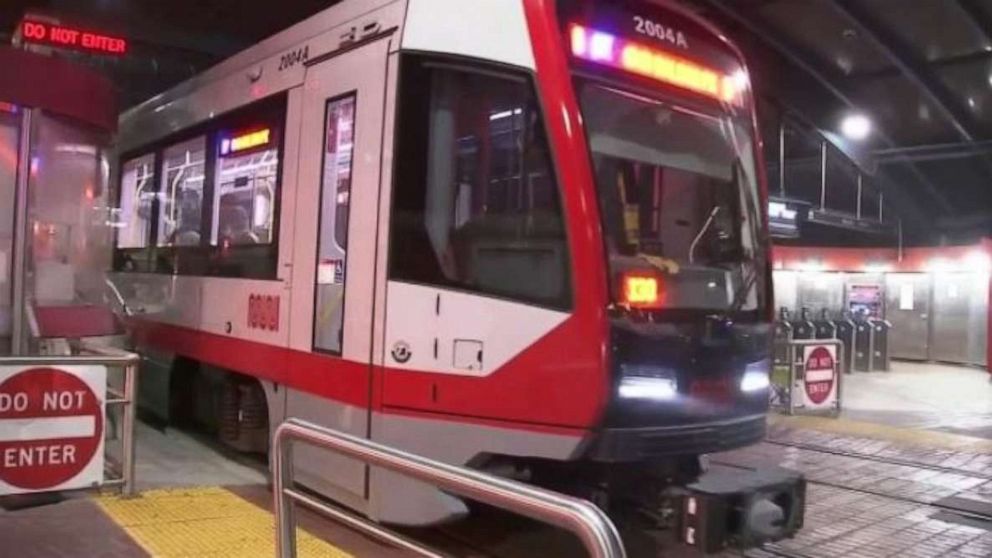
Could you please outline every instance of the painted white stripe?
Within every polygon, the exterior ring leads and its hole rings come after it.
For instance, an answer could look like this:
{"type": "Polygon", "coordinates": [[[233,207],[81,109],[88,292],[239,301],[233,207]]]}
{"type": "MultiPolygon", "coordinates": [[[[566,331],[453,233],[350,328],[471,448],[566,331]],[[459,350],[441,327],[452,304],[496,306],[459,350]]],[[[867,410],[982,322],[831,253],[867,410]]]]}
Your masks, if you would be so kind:
{"type": "Polygon", "coordinates": [[[32,418],[28,419],[0,419],[0,442],[9,442],[29,440],[36,440],[91,437],[95,434],[96,426],[94,416],[74,416],[68,417],[32,418]]]}
{"type": "Polygon", "coordinates": [[[814,381],[818,382],[823,381],[829,381],[833,380],[834,376],[834,371],[830,369],[825,370],[812,370],[806,371],[805,377],[806,381],[814,381]]]}

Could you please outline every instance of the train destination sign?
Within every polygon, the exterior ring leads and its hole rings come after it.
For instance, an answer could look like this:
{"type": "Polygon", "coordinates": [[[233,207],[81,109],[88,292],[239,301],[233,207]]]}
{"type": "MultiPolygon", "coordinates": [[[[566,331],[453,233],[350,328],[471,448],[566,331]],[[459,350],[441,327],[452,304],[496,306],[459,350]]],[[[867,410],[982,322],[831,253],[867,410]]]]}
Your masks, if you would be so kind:
{"type": "Polygon", "coordinates": [[[128,46],[127,40],[122,38],[80,29],[72,26],[37,20],[26,19],[21,22],[21,37],[23,42],[94,53],[119,56],[126,53],[128,46]]]}
{"type": "Polygon", "coordinates": [[[81,488],[100,484],[103,478],[104,464],[104,416],[106,385],[106,368],[101,366],[28,367],[24,366],[2,366],[0,370],[0,495],[20,493],[81,488]]]}

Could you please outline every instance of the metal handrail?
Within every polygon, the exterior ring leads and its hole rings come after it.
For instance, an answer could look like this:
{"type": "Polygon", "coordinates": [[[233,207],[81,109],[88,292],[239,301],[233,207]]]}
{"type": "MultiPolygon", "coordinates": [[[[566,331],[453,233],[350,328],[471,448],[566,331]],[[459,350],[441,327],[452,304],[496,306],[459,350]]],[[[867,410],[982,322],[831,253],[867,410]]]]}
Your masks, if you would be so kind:
{"type": "Polygon", "coordinates": [[[113,396],[104,402],[106,408],[119,405],[123,406],[121,477],[117,478],[104,479],[102,485],[120,485],[122,493],[125,497],[133,496],[135,491],[135,441],[137,374],[140,358],[137,354],[83,342],[77,345],[77,349],[91,354],[84,354],[60,356],[46,355],[20,355],[0,357],[0,365],[27,366],[57,366],[90,365],[113,367],[118,367],[124,370],[124,381],[123,394],[109,388],[107,392],[113,396]]]}
{"type": "Polygon", "coordinates": [[[605,513],[590,502],[503,478],[433,460],[291,417],[277,428],[274,437],[273,491],[277,524],[276,541],[278,558],[292,558],[296,556],[294,502],[299,502],[342,521],[367,534],[425,556],[436,557],[443,556],[422,544],[387,530],[379,525],[334,508],[294,488],[291,450],[293,441],[302,441],[421,481],[458,495],[507,510],[570,531],[578,537],[593,558],[625,558],[626,554],[617,530],[605,513]]]}

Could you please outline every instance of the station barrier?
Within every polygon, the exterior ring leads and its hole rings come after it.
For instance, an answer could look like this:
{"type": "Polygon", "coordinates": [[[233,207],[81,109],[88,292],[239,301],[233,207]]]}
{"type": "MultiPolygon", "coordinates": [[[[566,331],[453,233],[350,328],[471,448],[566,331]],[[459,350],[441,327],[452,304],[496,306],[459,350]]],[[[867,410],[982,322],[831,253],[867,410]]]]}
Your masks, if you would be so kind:
{"type": "MultiPolygon", "coordinates": [[[[140,357],[136,354],[109,347],[82,342],[73,344],[69,355],[21,355],[0,357],[0,375],[8,380],[20,374],[25,386],[13,394],[15,400],[22,394],[25,405],[8,405],[7,413],[0,413],[0,436],[6,449],[26,451],[39,455],[38,444],[48,440],[61,440],[67,443],[85,439],[79,429],[66,422],[79,417],[67,416],[71,405],[84,402],[79,389],[72,393],[66,385],[85,386],[85,379],[99,378],[105,380],[104,398],[87,396],[88,411],[99,414],[102,420],[96,421],[94,415],[82,417],[89,420],[96,446],[104,448],[104,454],[98,457],[103,466],[101,478],[86,480],[84,485],[60,479],[35,462],[25,467],[24,476],[30,480],[28,488],[10,493],[119,486],[123,496],[130,497],[135,494],[135,441],[137,374],[140,357]],[[30,401],[44,396],[46,389],[55,407],[56,394],[69,395],[69,403],[46,416],[44,410],[48,402],[30,401]],[[105,441],[118,431],[117,416],[112,410],[120,408],[119,444],[106,445],[105,441]],[[60,439],[60,431],[67,426],[65,437],[60,439]],[[35,411],[38,416],[22,417],[35,411]],[[55,425],[46,424],[59,420],[55,425]],[[50,479],[50,487],[44,483],[50,479]]],[[[6,382],[0,383],[0,395],[4,389],[6,382]]]]}
{"type": "Polygon", "coordinates": [[[604,512],[590,502],[499,477],[429,459],[291,417],[278,427],[274,437],[273,491],[277,528],[276,535],[277,557],[282,558],[296,558],[296,523],[294,509],[297,502],[377,539],[423,556],[439,558],[445,555],[418,542],[389,530],[378,524],[322,502],[295,488],[291,455],[292,443],[302,442],[344,455],[432,485],[452,493],[513,512],[573,532],[593,558],[625,558],[626,553],[616,528],[604,512]]]}
{"type": "Polygon", "coordinates": [[[771,382],[771,407],[791,415],[796,414],[807,414],[837,416],[841,410],[841,396],[842,368],[844,361],[844,343],[838,339],[788,339],[776,341],[771,382]]]}

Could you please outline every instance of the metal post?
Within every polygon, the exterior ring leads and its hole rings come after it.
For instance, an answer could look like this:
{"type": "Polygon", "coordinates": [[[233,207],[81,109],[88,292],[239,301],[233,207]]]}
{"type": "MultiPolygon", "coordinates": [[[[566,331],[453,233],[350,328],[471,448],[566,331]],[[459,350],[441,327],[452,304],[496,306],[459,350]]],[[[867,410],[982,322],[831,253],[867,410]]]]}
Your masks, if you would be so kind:
{"type": "Polygon", "coordinates": [[[275,509],[277,555],[281,558],[296,558],[296,538],[294,530],[296,525],[294,505],[294,500],[285,496],[286,487],[293,487],[291,475],[292,464],[292,440],[288,439],[282,444],[277,435],[274,444],[273,483],[273,490],[276,495],[275,509]]]}
{"type": "Polygon", "coordinates": [[[841,367],[845,357],[844,350],[844,346],[842,342],[838,341],[835,343],[837,358],[835,361],[835,374],[837,386],[836,391],[837,395],[836,400],[836,413],[838,417],[842,409],[842,377],[843,375],[841,367]]]}
{"type": "Polygon", "coordinates": [[[897,221],[897,236],[898,242],[897,261],[902,263],[904,255],[904,247],[903,232],[902,221],[900,217],[897,221]]]}
{"type": "Polygon", "coordinates": [[[781,197],[786,197],[785,180],[785,139],[786,131],[784,115],[780,120],[779,133],[779,189],[781,197]]]}
{"type": "Polygon", "coordinates": [[[860,220],[862,216],[862,204],[863,182],[863,173],[859,171],[857,177],[857,193],[856,214],[856,218],[860,220]]]}
{"type": "Polygon", "coordinates": [[[23,111],[20,126],[18,148],[19,153],[15,197],[15,208],[13,236],[13,253],[11,274],[12,282],[12,341],[11,352],[15,355],[23,354],[26,347],[26,303],[26,270],[29,233],[28,220],[28,200],[31,164],[31,131],[33,110],[26,107],[23,111]]]}
{"type": "Polygon", "coordinates": [[[124,367],[124,392],[126,400],[123,410],[123,431],[122,448],[123,460],[122,469],[123,483],[122,492],[124,497],[132,497],[135,492],[135,464],[136,458],[135,449],[136,445],[135,440],[136,411],[137,407],[137,378],[138,364],[133,362],[124,367]]]}
{"type": "Polygon", "coordinates": [[[820,211],[825,209],[826,193],[827,153],[827,143],[824,139],[821,143],[821,177],[820,200],[820,211]]]}
{"type": "Polygon", "coordinates": [[[789,360],[789,403],[788,414],[793,416],[795,407],[795,399],[794,401],[796,378],[796,346],[790,339],[789,348],[789,352],[788,356],[789,360]]]}
{"type": "Polygon", "coordinates": [[[879,191],[878,221],[883,223],[883,215],[884,197],[884,193],[879,191]]]}

